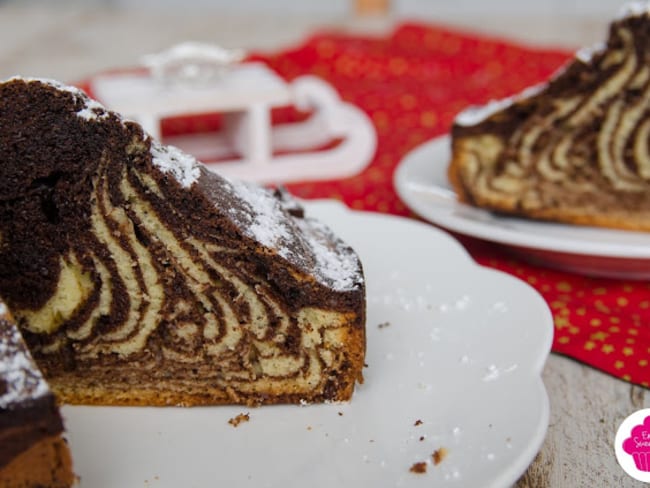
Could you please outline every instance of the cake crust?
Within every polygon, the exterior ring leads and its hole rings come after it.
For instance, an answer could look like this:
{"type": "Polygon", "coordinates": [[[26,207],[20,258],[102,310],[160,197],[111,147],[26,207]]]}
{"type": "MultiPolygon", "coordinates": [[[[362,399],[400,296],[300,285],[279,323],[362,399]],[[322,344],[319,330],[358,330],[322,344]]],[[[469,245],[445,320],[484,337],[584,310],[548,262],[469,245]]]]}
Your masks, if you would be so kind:
{"type": "Polygon", "coordinates": [[[77,480],[71,469],[71,458],[67,443],[59,436],[44,438],[34,443],[28,448],[15,457],[6,465],[0,468],[0,487],[9,488],[43,487],[52,488],[68,488],[74,485],[77,480]]]}

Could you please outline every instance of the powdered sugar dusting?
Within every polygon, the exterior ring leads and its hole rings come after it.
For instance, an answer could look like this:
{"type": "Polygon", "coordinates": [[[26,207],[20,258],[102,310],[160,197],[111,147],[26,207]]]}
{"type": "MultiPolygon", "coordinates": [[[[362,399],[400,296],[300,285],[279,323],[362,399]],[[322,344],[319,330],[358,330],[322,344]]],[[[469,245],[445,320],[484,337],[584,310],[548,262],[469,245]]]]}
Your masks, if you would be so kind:
{"type": "Polygon", "coordinates": [[[187,154],[173,146],[164,146],[156,141],[152,141],[151,148],[151,152],[153,159],[153,163],[161,170],[166,173],[171,172],[183,187],[189,188],[197,181],[200,175],[200,165],[194,157],[187,154]]]}
{"type": "Polygon", "coordinates": [[[249,211],[245,214],[234,215],[235,210],[231,209],[233,216],[243,219],[243,227],[246,234],[264,246],[277,249],[280,255],[286,257],[288,251],[284,244],[291,238],[291,232],[287,224],[286,216],[281,210],[279,200],[269,191],[257,186],[236,180],[228,180],[239,197],[246,202],[249,211]]]}
{"type": "Polygon", "coordinates": [[[88,99],[83,109],[77,112],[78,116],[86,120],[92,120],[104,118],[108,115],[104,107],[98,102],[92,99],[88,99]]]}
{"type": "Polygon", "coordinates": [[[629,2],[631,3],[624,4],[620,10],[618,16],[618,20],[623,19],[627,17],[638,16],[650,13],[650,2],[629,2]]]}
{"type": "Polygon", "coordinates": [[[76,87],[64,84],[56,80],[45,78],[29,78],[16,76],[9,79],[8,81],[20,80],[27,83],[38,82],[52,87],[58,90],[67,92],[72,94],[77,102],[79,100],[83,101],[83,107],[77,113],[78,116],[88,121],[102,119],[108,117],[108,112],[104,106],[95,100],[89,98],[83,91],[76,87]]]}
{"type": "Polygon", "coordinates": [[[245,208],[230,208],[230,216],[237,222],[247,236],[263,245],[276,251],[278,255],[290,262],[308,270],[320,283],[337,291],[352,290],[364,281],[357,256],[352,250],[336,237],[327,226],[313,219],[293,216],[290,211],[301,209],[295,200],[285,194],[279,195],[261,187],[238,181],[225,180],[230,184],[238,197],[245,202],[245,208]]]}
{"type": "Polygon", "coordinates": [[[593,59],[594,55],[604,51],[606,48],[606,44],[603,42],[599,42],[590,46],[581,48],[576,52],[575,57],[579,60],[586,64],[590,62],[593,59]]]}
{"type": "MultiPolygon", "coordinates": [[[[2,319],[0,323],[0,408],[7,408],[12,404],[26,400],[39,398],[49,393],[49,388],[42,375],[31,358],[16,327],[2,319]]],[[[3,303],[2,308],[6,313],[6,308],[3,303]]]]}
{"type": "Polygon", "coordinates": [[[299,220],[299,225],[306,234],[311,232],[311,237],[308,242],[316,260],[316,268],[335,290],[350,290],[363,281],[359,268],[358,258],[354,252],[337,239],[332,247],[333,237],[330,229],[324,224],[313,219],[299,220]]]}
{"type": "Polygon", "coordinates": [[[529,87],[516,95],[499,100],[493,100],[482,106],[472,106],[461,112],[457,116],[455,121],[458,125],[465,126],[469,126],[477,124],[487,119],[496,113],[510,106],[514,103],[525,98],[531,97],[537,94],[547,86],[544,82],[543,83],[529,87]]]}

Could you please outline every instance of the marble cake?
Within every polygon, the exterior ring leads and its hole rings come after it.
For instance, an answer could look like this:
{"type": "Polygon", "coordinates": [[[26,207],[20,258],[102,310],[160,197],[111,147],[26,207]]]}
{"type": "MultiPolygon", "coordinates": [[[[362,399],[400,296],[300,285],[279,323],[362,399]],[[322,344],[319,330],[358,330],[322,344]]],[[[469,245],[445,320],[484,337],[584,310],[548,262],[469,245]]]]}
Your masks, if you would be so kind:
{"type": "Polygon", "coordinates": [[[514,97],[462,112],[457,118],[452,130],[452,160],[448,171],[450,180],[462,201],[504,213],[572,223],[650,231],[650,15],[646,4],[632,4],[611,24],[607,43],[579,51],[573,60],[546,83],[533,87],[514,97]]]}
{"type": "Polygon", "coordinates": [[[361,381],[365,350],[365,291],[362,267],[356,253],[322,224],[303,215],[303,209],[287,195],[225,179],[209,171],[190,156],[152,140],[135,122],[126,121],[77,90],[52,81],[14,78],[0,85],[0,295],[5,298],[33,355],[55,394],[65,403],[135,405],[266,404],[349,400],[357,381],[361,381]]]}
{"type": "Polygon", "coordinates": [[[25,488],[36,487],[63,488],[71,486],[76,479],[72,471],[70,454],[67,444],[62,437],[63,423],[56,404],[55,398],[25,345],[18,329],[4,303],[0,302],[0,486],[7,488],[25,488]]]}

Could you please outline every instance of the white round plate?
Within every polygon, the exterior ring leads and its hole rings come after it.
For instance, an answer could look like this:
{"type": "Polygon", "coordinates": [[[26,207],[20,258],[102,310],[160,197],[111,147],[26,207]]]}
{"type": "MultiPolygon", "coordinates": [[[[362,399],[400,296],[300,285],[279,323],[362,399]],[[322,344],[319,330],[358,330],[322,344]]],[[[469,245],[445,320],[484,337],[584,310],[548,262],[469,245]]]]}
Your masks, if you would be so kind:
{"type": "Polygon", "coordinates": [[[340,203],[316,202],[307,205],[307,213],[327,222],[339,235],[356,248],[363,262],[367,281],[367,353],[364,385],[359,385],[349,404],[291,405],[251,408],[232,406],[189,408],[93,407],[65,406],[63,412],[81,488],[147,487],[162,488],[224,486],[231,487],[308,487],[312,488],[407,487],[510,487],[525,471],[542,445],[548,427],[549,401],[540,375],[550,349],[553,329],[550,313],[542,298],[528,285],[506,274],[478,266],[451,236],[429,225],[397,217],[347,211],[340,203]],[[227,421],[241,413],[249,413],[251,419],[235,428],[227,421]],[[426,473],[416,474],[409,469],[416,463],[426,462],[426,473]],[[443,447],[447,455],[435,465],[432,454],[443,447]]]}
{"type": "Polygon", "coordinates": [[[530,260],[561,269],[588,275],[632,279],[650,279],[650,233],[616,230],[529,220],[499,215],[459,202],[447,179],[447,169],[450,159],[450,140],[447,135],[422,144],[406,155],[395,172],[394,181],[397,192],[406,205],[423,218],[454,232],[491,241],[509,246],[521,256],[530,260]]]}

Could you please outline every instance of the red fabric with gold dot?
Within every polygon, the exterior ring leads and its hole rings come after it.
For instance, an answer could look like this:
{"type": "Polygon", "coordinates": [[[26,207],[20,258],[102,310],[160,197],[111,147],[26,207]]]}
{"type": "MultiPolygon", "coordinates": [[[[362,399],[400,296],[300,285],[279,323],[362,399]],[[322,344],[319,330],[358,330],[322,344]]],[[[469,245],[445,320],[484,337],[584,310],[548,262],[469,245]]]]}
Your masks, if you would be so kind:
{"type": "MultiPolygon", "coordinates": [[[[482,104],[492,99],[510,95],[548,78],[573,55],[565,51],[538,49],[441,27],[411,23],[402,25],[389,36],[373,38],[334,32],[327,32],[315,35],[296,48],[275,54],[255,54],[252,59],[265,62],[287,80],[306,74],[318,75],[333,85],[344,99],[356,105],[367,113],[375,125],[378,137],[377,151],[370,165],[359,175],[341,180],[298,183],[287,185],[292,193],[303,198],[337,198],[353,208],[414,217],[397,196],[392,183],[394,170],[405,154],[425,141],[448,132],[455,115],[470,104],[482,104]]],[[[585,277],[535,266],[516,258],[497,245],[462,237],[461,241],[480,264],[501,270],[520,278],[536,289],[548,303],[555,320],[554,352],[569,356],[627,381],[646,386],[650,384],[650,283],[585,277]]],[[[219,125],[218,118],[191,118],[170,119],[163,123],[163,134],[201,130],[219,125]]],[[[274,121],[296,120],[301,115],[289,110],[274,111],[274,121]]]]}

